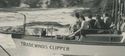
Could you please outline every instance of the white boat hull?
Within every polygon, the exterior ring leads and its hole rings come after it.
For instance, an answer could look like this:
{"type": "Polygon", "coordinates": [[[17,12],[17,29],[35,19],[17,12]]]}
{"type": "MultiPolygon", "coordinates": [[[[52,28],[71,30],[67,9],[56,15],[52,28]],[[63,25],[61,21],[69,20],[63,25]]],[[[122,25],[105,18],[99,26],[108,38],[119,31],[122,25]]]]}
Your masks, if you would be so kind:
{"type": "Polygon", "coordinates": [[[125,46],[115,46],[105,45],[107,46],[103,45],[92,45],[76,44],[72,44],[56,43],[52,42],[38,41],[28,40],[18,39],[14,39],[16,46],[17,47],[19,52],[18,53],[19,55],[26,56],[125,56],[125,46]]]}

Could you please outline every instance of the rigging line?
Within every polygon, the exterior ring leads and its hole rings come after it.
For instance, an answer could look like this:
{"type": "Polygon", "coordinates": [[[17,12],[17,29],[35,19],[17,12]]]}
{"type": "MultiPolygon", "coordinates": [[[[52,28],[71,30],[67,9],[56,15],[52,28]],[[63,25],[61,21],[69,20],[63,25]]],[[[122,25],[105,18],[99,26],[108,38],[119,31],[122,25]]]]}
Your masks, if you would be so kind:
{"type": "Polygon", "coordinates": [[[1,48],[10,56],[11,56],[9,52],[5,49],[4,48],[4,47],[0,45],[1,48]]]}
{"type": "Polygon", "coordinates": [[[102,13],[104,13],[107,3],[108,0],[104,0],[104,5],[102,11],[102,13]]]}

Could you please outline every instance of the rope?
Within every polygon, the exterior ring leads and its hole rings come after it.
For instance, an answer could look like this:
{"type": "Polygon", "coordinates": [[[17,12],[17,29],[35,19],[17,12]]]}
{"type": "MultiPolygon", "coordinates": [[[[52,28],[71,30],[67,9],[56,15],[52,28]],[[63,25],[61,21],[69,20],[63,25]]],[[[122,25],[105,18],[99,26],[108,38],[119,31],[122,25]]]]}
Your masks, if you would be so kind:
{"type": "Polygon", "coordinates": [[[11,56],[9,52],[5,49],[4,50],[3,46],[0,45],[0,46],[3,50],[3,51],[7,53],[5,54],[9,54],[7,55],[11,56]]]}

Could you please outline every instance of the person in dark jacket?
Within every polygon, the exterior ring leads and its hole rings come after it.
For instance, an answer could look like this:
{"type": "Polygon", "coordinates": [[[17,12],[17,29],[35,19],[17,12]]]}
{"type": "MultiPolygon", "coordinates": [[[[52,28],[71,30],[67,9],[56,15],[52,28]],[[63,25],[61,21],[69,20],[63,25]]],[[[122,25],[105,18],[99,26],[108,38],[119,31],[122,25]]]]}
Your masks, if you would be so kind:
{"type": "Polygon", "coordinates": [[[103,18],[105,25],[105,29],[110,29],[110,27],[112,23],[111,16],[109,14],[105,14],[104,13],[103,18]]]}
{"type": "Polygon", "coordinates": [[[96,18],[95,24],[94,25],[96,29],[104,29],[105,28],[105,24],[103,20],[102,20],[100,15],[97,15],[96,18]]]}
{"type": "Polygon", "coordinates": [[[89,24],[89,29],[95,29],[95,26],[94,25],[96,20],[94,19],[92,19],[92,15],[90,15],[88,16],[89,20],[88,22],[89,24]]]}

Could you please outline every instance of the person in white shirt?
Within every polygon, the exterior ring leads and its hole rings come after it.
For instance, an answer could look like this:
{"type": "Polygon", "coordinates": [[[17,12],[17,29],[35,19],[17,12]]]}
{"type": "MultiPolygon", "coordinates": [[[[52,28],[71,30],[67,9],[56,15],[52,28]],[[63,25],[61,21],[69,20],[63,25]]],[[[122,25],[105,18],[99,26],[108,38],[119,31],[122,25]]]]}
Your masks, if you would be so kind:
{"type": "Polygon", "coordinates": [[[85,37],[85,29],[86,31],[89,27],[87,23],[87,21],[85,21],[85,17],[82,15],[80,15],[80,19],[79,17],[77,24],[76,22],[77,26],[79,26],[79,29],[72,33],[69,37],[73,37],[74,38],[73,36],[80,35],[78,36],[83,36],[79,38],[79,40],[83,37],[85,37]]]}

